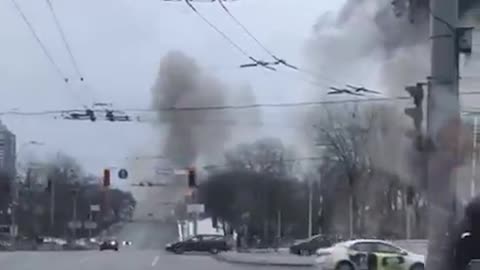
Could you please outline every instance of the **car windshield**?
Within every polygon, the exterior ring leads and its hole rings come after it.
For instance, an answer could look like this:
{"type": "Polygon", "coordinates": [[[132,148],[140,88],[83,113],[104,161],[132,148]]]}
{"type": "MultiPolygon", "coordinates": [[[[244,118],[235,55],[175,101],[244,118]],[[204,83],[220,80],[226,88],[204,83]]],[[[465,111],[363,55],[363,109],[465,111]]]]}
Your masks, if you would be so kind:
{"type": "MultiPolygon", "coordinates": [[[[52,270],[69,268],[108,269],[116,270],[154,268],[183,269],[246,269],[251,266],[219,263],[221,255],[250,260],[266,257],[279,264],[311,261],[316,250],[346,239],[365,242],[384,241],[429,256],[430,270],[443,270],[449,264],[440,254],[456,254],[452,261],[465,263],[472,250],[467,243],[478,236],[460,237],[471,228],[480,228],[479,144],[480,140],[480,0],[0,0],[0,264],[2,269],[52,270]],[[216,256],[187,257],[193,253],[210,253],[216,256]]],[[[368,244],[358,249],[405,256],[396,247],[368,244]]],[[[403,270],[425,270],[424,261],[402,263],[403,270]]],[[[364,269],[350,258],[337,268],[364,269]]],[[[263,261],[267,270],[282,266],[263,261]]],[[[466,265],[456,265],[456,269],[464,270],[466,265]]],[[[336,264],[321,269],[337,269],[336,264]]]]}

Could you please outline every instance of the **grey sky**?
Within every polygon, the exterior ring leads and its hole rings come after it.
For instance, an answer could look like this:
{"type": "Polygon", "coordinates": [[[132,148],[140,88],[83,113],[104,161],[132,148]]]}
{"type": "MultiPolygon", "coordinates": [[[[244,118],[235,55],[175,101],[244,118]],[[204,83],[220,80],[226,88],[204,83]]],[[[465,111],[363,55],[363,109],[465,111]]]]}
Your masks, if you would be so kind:
{"type": "MultiPolygon", "coordinates": [[[[299,100],[312,95],[313,87],[295,78],[296,74],[274,73],[258,69],[238,71],[235,67],[248,61],[202,21],[183,3],[166,3],[156,0],[52,0],[65,32],[85,79],[85,83],[79,82],[53,22],[45,1],[31,0],[17,0],[62,71],[72,80],[67,88],[45,56],[9,0],[2,0],[0,4],[0,24],[4,26],[0,31],[0,110],[18,109],[26,111],[72,108],[90,104],[95,101],[112,102],[116,108],[149,108],[151,100],[150,88],[154,81],[160,58],[168,51],[174,49],[181,50],[194,57],[204,66],[214,72],[225,82],[237,86],[248,84],[252,87],[258,102],[282,102],[299,100]]],[[[158,148],[157,129],[153,129],[150,124],[128,123],[122,124],[74,122],[54,120],[49,117],[3,117],[3,121],[16,133],[20,144],[30,140],[44,141],[45,146],[30,146],[19,155],[37,153],[41,156],[61,150],[81,160],[83,165],[90,171],[99,173],[102,167],[123,165],[125,156],[132,155],[154,154],[158,148]]],[[[291,0],[241,0],[228,5],[232,12],[260,39],[277,54],[295,63],[304,63],[302,48],[317,18],[326,11],[338,8],[345,1],[291,0]]],[[[200,3],[196,6],[206,16],[255,57],[267,59],[267,55],[234,24],[216,3],[200,3]]]]}

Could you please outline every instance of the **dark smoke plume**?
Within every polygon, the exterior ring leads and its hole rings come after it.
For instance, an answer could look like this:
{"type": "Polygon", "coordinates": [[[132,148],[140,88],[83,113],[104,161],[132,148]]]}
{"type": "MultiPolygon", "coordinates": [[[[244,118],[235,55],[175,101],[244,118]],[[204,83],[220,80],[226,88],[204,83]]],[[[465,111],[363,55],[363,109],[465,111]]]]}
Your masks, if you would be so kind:
{"type": "MultiPolygon", "coordinates": [[[[313,34],[307,44],[307,58],[311,67],[320,73],[336,79],[378,88],[386,93],[395,94],[404,94],[404,86],[425,80],[429,73],[429,24],[430,14],[428,6],[429,0],[398,0],[397,10],[390,1],[380,0],[348,0],[337,14],[326,13],[320,16],[313,30],[313,34]],[[409,5],[414,5],[413,12],[409,12],[409,5]]],[[[469,11],[480,6],[480,0],[459,0],[459,13],[465,21],[469,11]]]]}
{"type": "Polygon", "coordinates": [[[227,111],[206,111],[168,112],[161,109],[176,107],[197,107],[225,105],[228,88],[221,82],[208,74],[190,57],[181,52],[171,51],[161,60],[156,82],[152,90],[154,108],[158,110],[158,116],[160,123],[160,128],[168,127],[167,136],[164,142],[163,154],[177,166],[192,166],[200,155],[210,157],[223,153],[224,144],[230,139],[230,126],[216,126],[212,125],[220,115],[222,119],[229,115],[227,111]]]}

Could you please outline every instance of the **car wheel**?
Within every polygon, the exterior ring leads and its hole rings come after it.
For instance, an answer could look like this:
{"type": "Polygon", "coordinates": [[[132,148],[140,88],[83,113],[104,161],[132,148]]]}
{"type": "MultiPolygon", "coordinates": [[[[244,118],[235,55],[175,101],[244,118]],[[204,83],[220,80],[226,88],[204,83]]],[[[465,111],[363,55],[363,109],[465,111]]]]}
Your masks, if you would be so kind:
{"type": "Polygon", "coordinates": [[[175,248],[174,251],[176,254],[183,254],[184,253],[184,249],[181,247],[177,247],[179,248],[175,248]]]}
{"type": "Polygon", "coordinates": [[[209,252],[212,254],[218,254],[219,252],[219,250],[215,248],[212,248],[212,250],[211,248],[209,252]]]}
{"type": "Polygon", "coordinates": [[[418,263],[414,264],[411,268],[410,266],[410,270],[423,270],[425,269],[424,265],[420,263],[418,263]]]}
{"type": "Polygon", "coordinates": [[[351,263],[349,262],[344,261],[339,263],[338,263],[335,269],[336,270],[353,270],[355,269],[351,263]]]}
{"type": "Polygon", "coordinates": [[[116,248],[113,250],[117,251],[120,249],[116,248]]]}

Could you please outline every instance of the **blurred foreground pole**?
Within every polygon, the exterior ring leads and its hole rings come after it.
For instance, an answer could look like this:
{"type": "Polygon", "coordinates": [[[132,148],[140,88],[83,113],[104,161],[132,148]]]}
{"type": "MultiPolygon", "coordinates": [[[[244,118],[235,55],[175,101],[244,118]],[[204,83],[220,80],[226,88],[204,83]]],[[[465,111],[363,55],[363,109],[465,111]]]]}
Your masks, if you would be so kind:
{"type": "Polygon", "coordinates": [[[309,186],[308,197],[309,195],[308,202],[308,237],[309,239],[312,235],[313,231],[313,224],[312,220],[313,216],[312,210],[313,196],[313,188],[312,181],[310,178],[309,182],[309,186]]]}
{"type": "Polygon", "coordinates": [[[453,256],[451,247],[453,227],[456,220],[455,187],[455,171],[459,163],[458,141],[461,124],[459,112],[458,73],[458,54],[456,38],[456,30],[458,15],[458,0],[430,0],[431,42],[431,74],[429,78],[430,88],[428,92],[428,106],[427,117],[428,143],[430,152],[428,163],[428,200],[429,206],[428,243],[428,253],[426,266],[428,270],[454,270],[452,266],[453,256]]]}

